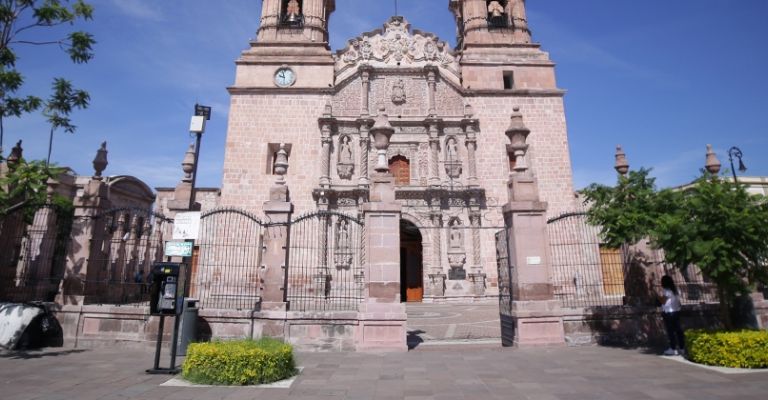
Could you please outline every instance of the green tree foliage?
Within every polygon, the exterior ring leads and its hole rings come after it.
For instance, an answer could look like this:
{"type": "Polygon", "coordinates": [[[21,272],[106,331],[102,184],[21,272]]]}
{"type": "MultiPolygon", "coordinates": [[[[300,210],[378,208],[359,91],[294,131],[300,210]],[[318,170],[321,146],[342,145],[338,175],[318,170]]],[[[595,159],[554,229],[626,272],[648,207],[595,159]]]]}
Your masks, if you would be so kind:
{"type": "Polygon", "coordinates": [[[721,301],[721,315],[727,327],[731,325],[730,311],[736,296],[749,292],[750,285],[768,280],[768,203],[764,197],[749,195],[743,186],[706,173],[688,188],[657,190],[648,170],[641,170],[620,178],[615,188],[594,184],[584,190],[585,203],[590,205],[588,216],[589,223],[600,226],[602,239],[609,245],[615,247],[636,242],[645,237],[650,238],[653,246],[664,250],[665,261],[681,269],[695,264],[706,277],[716,284],[721,301]]]}
{"type": "MultiPolygon", "coordinates": [[[[62,25],[72,25],[79,20],[91,20],[93,15],[93,7],[82,0],[0,0],[0,145],[2,145],[4,119],[8,117],[18,117],[38,109],[43,105],[42,99],[36,96],[21,96],[17,95],[24,82],[23,74],[16,68],[17,56],[16,47],[24,45],[56,45],[63,49],[74,63],[87,63],[93,56],[92,47],[95,43],[93,36],[87,32],[79,31],[72,32],[63,37],[39,39],[40,35],[28,35],[34,31],[49,28],[51,35],[58,31],[50,29],[62,25]]],[[[54,90],[61,85],[60,81],[67,82],[62,78],[56,78],[54,82],[54,90]]]]}

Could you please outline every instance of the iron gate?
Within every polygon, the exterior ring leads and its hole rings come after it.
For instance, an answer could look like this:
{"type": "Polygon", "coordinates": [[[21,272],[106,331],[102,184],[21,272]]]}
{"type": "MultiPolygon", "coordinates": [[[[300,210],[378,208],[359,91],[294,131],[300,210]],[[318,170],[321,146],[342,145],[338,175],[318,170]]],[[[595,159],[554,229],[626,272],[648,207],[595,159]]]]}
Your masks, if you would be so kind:
{"type": "Polygon", "coordinates": [[[290,223],[287,280],[287,298],[290,309],[296,311],[357,310],[358,305],[363,299],[364,277],[363,273],[364,255],[362,242],[364,223],[357,218],[333,211],[319,211],[301,216],[290,223]]]}
{"type": "Polygon", "coordinates": [[[260,291],[259,268],[261,261],[264,223],[253,214],[235,208],[222,208],[206,212],[201,215],[199,236],[196,241],[192,261],[190,289],[190,297],[199,299],[199,308],[250,310],[255,309],[260,301],[260,291]]]}
{"type": "Polygon", "coordinates": [[[495,234],[496,253],[498,276],[499,298],[499,304],[500,314],[507,316],[511,315],[512,301],[512,273],[509,258],[507,231],[505,228],[495,234]]]}
{"type": "Polygon", "coordinates": [[[129,208],[112,208],[92,218],[97,220],[92,238],[88,273],[85,283],[85,304],[147,305],[148,299],[147,287],[152,264],[163,259],[164,241],[169,240],[172,232],[172,221],[164,216],[149,209],[129,208]]]}

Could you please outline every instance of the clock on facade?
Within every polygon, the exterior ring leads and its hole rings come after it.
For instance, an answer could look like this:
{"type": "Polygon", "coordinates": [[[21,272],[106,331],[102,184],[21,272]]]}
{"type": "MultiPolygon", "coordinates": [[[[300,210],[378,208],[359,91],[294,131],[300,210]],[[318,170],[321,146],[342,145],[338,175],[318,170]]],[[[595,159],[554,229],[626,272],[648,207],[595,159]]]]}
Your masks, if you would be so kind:
{"type": "Polygon", "coordinates": [[[292,86],[295,82],[296,78],[296,74],[292,69],[285,67],[280,67],[275,73],[274,80],[276,85],[280,87],[287,87],[292,86]]]}

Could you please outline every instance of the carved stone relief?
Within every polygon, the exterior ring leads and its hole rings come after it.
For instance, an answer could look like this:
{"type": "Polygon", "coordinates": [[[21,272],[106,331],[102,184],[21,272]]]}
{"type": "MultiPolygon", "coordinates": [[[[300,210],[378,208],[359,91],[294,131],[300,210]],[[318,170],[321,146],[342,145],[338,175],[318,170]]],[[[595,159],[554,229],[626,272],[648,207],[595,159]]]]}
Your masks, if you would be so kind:
{"type": "Polygon", "coordinates": [[[338,152],[337,171],[340,178],[346,180],[351,180],[354,170],[354,157],[352,140],[350,135],[342,135],[339,139],[338,152]]]}

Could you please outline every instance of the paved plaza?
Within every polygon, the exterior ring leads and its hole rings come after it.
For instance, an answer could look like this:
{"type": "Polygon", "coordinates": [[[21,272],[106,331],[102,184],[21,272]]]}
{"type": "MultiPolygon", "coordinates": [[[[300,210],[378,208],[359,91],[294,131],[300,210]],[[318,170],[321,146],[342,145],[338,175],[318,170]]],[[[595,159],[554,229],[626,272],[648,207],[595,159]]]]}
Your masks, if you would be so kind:
{"type": "Polygon", "coordinates": [[[152,351],[53,349],[40,352],[14,352],[0,354],[0,396],[3,400],[126,399],[373,399],[623,399],[765,399],[768,392],[768,373],[726,374],[678,362],[636,349],[629,350],[598,347],[523,349],[502,348],[485,344],[456,346],[423,345],[411,352],[394,354],[334,353],[301,353],[296,356],[303,371],[289,389],[242,388],[195,388],[161,387],[169,376],[146,375],[143,370],[152,364],[152,351]]]}

